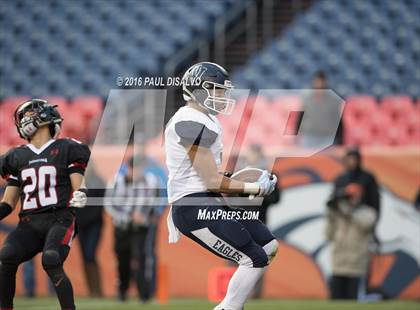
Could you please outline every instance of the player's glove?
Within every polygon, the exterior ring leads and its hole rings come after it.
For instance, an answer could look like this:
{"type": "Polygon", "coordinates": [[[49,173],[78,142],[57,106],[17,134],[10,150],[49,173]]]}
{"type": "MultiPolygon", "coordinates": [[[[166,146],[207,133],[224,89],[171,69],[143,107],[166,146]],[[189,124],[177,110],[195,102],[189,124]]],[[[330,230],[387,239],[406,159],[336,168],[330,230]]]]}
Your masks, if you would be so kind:
{"type": "Polygon", "coordinates": [[[70,201],[70,207],[81,208],[85,207],[87,200],[87,190],[85,189],[80,189],[78,190],[73,192],[73,195],[71,200],[70,201]]]}
{"type": "Polygon", "coordinates": [[[259,184],[260,188],[258,195],[259,196],[266,196],[272,193],[274,190],[277,183],[277,178],[274,174],[270,174],[268,171],[264,170],[257,182],[259,184]]]}

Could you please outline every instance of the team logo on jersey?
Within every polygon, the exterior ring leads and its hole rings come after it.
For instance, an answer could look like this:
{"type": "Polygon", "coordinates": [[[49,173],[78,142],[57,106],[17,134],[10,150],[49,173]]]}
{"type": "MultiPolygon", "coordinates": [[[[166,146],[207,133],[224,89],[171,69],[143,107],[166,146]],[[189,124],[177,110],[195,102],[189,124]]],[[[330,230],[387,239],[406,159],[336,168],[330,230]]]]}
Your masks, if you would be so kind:
{"type": "Polygon", "coordinates": [[[183,84],[187,86],[199,86],[201,83],[201,78],[203,75],[207,70],[207,68],[203,66],[199,65],[201,66],[194,66],[191,70],[189,77],[190,75],[190,77],[183,80],[183,84]]]}
{"type": "Polygon", "coordinates": [[[192,76],[193,76],[197,78],[201,78],[203,74],[207,71],[207,69],[206,67],[199,65],[201,66],[194,66],[191,71],[192,76]]]}
{"type": "Polygon", "coordinates": [[[54,148],[56,149],[52,149],[50,152],[50,155],[53,156],[57,156],[59,153],[59,149],[58,148],[54,148]]]}
{"type": "Polygon", "coordinates": [[[40,159],[30,160],[28,163],[29,165],[40,162],[44,162],[46,163],[48,162],[47,158],[42,158],[40,159]]]}

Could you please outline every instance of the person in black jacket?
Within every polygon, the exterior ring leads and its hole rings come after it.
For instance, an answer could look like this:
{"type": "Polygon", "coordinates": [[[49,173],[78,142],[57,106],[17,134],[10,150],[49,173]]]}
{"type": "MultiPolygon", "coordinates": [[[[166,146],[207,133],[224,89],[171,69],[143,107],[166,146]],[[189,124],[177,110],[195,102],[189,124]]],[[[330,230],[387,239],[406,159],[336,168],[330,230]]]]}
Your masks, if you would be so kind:
{"type": "Polygon", "coordinates": [[[157,176],[148,169],[146,156],[141,152],[128,160],[127,166],[120,170],[112,186],[106,192],[106,198],[111,204],[106,205],[105,210],[112,216],[114,227],[114,248],[118,265],[118,299],[125,302],[131,281],[135,280],[140,301],[144,304],[153,298],[155,291],[156,265],[157,260],[155,250],[157,228],[159,212],[154,203],[159,191],[157,176]]]}
{"type": "Polygon", "coordinates": [[[361,185],[363,189],[363,193],[361,199],[361,203],[368,205],[375,209],[379,219],[380,211],[380,200],[379,191],[376,179],[373,174],[362,168],[362,160],[359,148],[353,147],[347,150],[344,160],[345,172],[337,177],[335,181],[335,187],[333,197],[336,197],[341,195],[346,186],[352,183],[356,183],[361,185]]]}
{"type": "Polygon", "coordinates": [[[327,204],[328,223],[327,228],[329,238],[333,244],[332,256],[333,268],[331,283],[331,299],[357,299],[359,282],[366,277],[368,270],[368,248],[369,238],[379,246],[379,242],[375,235],[375,228],[380,216],[380,199],[378,186],[375,177],[369,172],[363,169],[361,154],[357,148],[349,148],[343,160],[345,171],[337,177],[334,183],[334,190],[327,204]],[[353,231],[360,231],[352,227],[360,228],[363,233],[357,234],[353,231]]]}

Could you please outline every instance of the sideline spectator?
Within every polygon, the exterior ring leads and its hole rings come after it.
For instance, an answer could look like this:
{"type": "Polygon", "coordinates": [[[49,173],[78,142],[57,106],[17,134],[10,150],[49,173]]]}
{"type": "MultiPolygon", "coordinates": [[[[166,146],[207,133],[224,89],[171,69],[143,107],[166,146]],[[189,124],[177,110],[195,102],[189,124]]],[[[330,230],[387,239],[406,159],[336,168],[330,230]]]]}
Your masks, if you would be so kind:
{"type": "Polygon", "coordinates": [[[107,190],[106,198],[116,202],[111,205],[106,205],[106,211],[113,217],[114,231],[114,248],[118,262],[118,274],[119,280],[118,295],[118,299],[122,301],[126,300],[130,282],[134,277],[137,287],[139,297],[142,302],[146,302],[153,296],[154,290],[154,278],[156,265],[155,260],[155,249],[156,228],[159,216],[158,210],[155,203],[159,190],[159,181],[155,175],[146,171],[146,158],[141,155],[130,159],[128,165],[122,169],[116,178],[114,188],[107,190]]]}
{"type": "MultiPolygon", "coordinates": [[[[307,114],[303,123],[299,131],[302,139],[299,142],[302,147],[311,148],[322,146],[328,146],[331,138],[330,136],[331,128],[335,126],[340,114],[340,106],[337,101],[336,97],[327,91],[321,91],[328,89],[327,78],[323,71],[317,71],[313,77],[312,86],[313,89],[309,94],[303,98],[303,114],[301,114],[296,124],[299,128],[304,114],[307,114]]],[[[341,124],[337,129],[334,144],[342,144],[341,124]]]]}
{"type": "Polygon", "coordinates": [[[377,183],[374,176],[362,168],[361,155],[357,149],[349,149],[344,158],[345,172],[336,178],[333,194],[327,204],[327,216],[326,237],[331,242],[332,250],[331,256],[332,260],[331,299],[357,299],[359,285],[361,280],[367,275],[369,260],[369,245],[374,239],[375,226],[378,220],[380,211],[380,201],[377,183]]]}

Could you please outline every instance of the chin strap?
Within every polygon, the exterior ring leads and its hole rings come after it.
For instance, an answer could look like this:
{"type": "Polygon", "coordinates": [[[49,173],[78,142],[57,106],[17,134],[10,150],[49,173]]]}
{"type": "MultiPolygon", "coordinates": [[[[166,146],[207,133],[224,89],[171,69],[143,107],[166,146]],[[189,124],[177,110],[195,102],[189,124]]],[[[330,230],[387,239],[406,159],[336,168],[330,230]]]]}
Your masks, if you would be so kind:
{"type": "Polygon", "coordinates": [[[61,130],[61,126],[58,124],[53,125],[55,126],[54,128],[55,130],[53,131],[55,131],[53,139],[56,139],[60,134],[61,130]]]}

